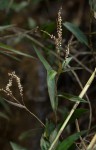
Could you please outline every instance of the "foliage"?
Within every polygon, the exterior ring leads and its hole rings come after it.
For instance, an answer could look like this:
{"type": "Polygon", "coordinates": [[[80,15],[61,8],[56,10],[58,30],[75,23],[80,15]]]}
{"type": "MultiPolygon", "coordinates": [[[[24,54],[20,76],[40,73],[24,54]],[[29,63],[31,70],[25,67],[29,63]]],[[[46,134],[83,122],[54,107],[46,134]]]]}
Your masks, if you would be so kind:
{"type": "Polygon", "coordinates": [[[74,24],[67,22],[66,21],[63,25],[71,32],[75,35],[79,42],[80,41],[82,43],[83,43],[88,46],[88,39],[87,38],[81,30],[74,24]]]}
{"type": "MultiPolygon", "coordinates": [[[[87,150],[88,146],[83,142],[85,142],[81,136],[88,132],[86,131],[80,131],[78,122],[78,120],[76,125],[77,129],[77,132],[71,135],[67,135],[67,137],[63,138],[63,132],[66,133],[68,129],[71,124],[72,123],[76,122],[77,119],[83,116],[87,110],[83,108],[77,108],[80,103],[89,104],[90,107],[90,102],[84,99],[83,98],[95,77],[96,71],[93,71],[88,81],[83,88],[81,83],[79,80],[77,75],[75,71],[83,68],[80,68],[82,67],[86,69],[86,66],[79,62],[80,66],[80,67],[76,66],[77,67],[71,67],[74,63],[71,65],[69,65],[73,62],[74,58],[78,63],[78,60],[76,56],[71,56],[70,50],[75,47],[71,47],[74,45],[74,36],[77,40],[77,44],[79,42],[85,44],[86,48],[90,48],[90,44],[88,40],[88,38],[79,27],[72,23],[68,22],[66,22],[62,23],[62,19],[61,14],[62,8],[60,8],[58,12],[57,25],[57,36],[56,36],[50,33],[55,29],[54,23],[46,24],[47,25],[41,27],[40,34],[42,33],[46,40],[50,37],[54,42],[54,45],[51,40],[51,42],[48,48],[36,39],[30,36],[28,32],[24,30],[24,33],[20,32],[22,37],[25,38],[30,39],[32,43],[32,46],[39,60],[41,61],[47,73],[47,83],[48,93],[54,118],[53,120],[47,119],[46,120],[46,124],[45,124],[33,113],[28,109],[24,102],[23,97],[23,88],[21,84],[20,78],[13,72],[9,74],[10,78],[8,83],[5,88],[0,89],[0,92],[4,93],[12,99],[12,101],[9,100],[11,99],[1,98],[0,96],[0,105],[4,108],[5,112],[0,112],[0,117],[7,120],[8,121],[10,121],[11,111],[9,105],[6,104],[6,102],[9,104],[20,108],[23,109],[37,119],[44,129],[44,134],[43,132],[40,140],[40,144],[41,150],[69,150],[73,147],[75,149],[77,144],[77,140],[80,139],[79,149],[83,149],[85,144],[87,150]],[[61,76],[61,74],[65,74],[66,72],[70,75],[74,75],[76,79],[82,88],[82,90],[78,97],[74,95],[76,94],[71,95],[69,90],[67,93],[63,92],[58,92],[58,83],[61,76]],[[66,112],[64,108],[63,109],[59,108],[60,100],[61,99],[67,99],[73,102],[75,103],[70,111],[68,108],[66,112]],[[63,35],[62,26],[64,26],[66,31],[68,30],[71,32],[72,36],[65,47],[65,50],[63,50],[63,35]],[[13,79],[15,79],[19,90],[21,100],[19,100],[14,96],[14,92],[12,90],[13,79]],[[40,50],[41,50],[41,47],[44,53],[46,49],[54,58],[52,58],[53,63],[52,64],[50,60],[48,61],[40,50]],[[60,118],[58,117],[60,112],[60,118]],[[54,51],[52,50],[54,47],[54,51]]],[[[0,53],[12,58],[18,61],[22,61],[18,58],[18,55],[36,60],[37,58],[36,58],[30,54],[25,53],[18,50],[17,50],[11,46],[2,42],[0,42],[0,49],[1,47],[0,53]]],[[[13,0],[11,3],[7,0],[6,1],[1,0],[0,3],[0,10],[7,10],[7,6],[12,10],[19,13],[21,10],[25,9],[29,5],[29,1],[23,1],[19,3],[15,3],[13,0]]],[[[32,136],[33,132],[33,130],[29,130],[24,132],[20,135],[18,139],[21,141],[26,139],[32,136]]],[[[13,150],[27,150],[27,149],[13,142],[9,142],[13,150]]],[[[4,32],[9,29],[13,27],[15,28],[15,25],[11,25],[7,24],[9,25],[0,26],[0,32],[4,32]]],[[[89,0],[90,7],[94,11],[96,10],[95,5],[95,1],[89,0]]],[[[29,24],[30,28],[36,25],[35,21],[30,18],[29,19],[29,24]]],[[[43,0],[37,0],[32,2],[36,4],[42,1],[43,0]]]]}

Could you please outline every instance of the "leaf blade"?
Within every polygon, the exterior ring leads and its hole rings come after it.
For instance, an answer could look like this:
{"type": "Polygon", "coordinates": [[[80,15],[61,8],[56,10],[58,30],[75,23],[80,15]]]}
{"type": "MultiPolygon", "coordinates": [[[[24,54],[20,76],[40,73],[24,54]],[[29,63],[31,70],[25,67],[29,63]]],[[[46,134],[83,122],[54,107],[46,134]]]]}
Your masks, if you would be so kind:
{"type": "Polygon", "coordinates": [[[57,104],[58,106],[57,102],[58,104],[57,100],[58,101],[56,98],[56,84],[55,79],[57,72],[53,70],[51,70],[47,72],[47,82],[49,95],[51,103],[51,105],[54,111],[57,109],[57,104]]]}
{"type": "Polygon", "coordinates": [[[71,94],[66,93],[62,92],[64,93],[58,95],[58,96],[69,100],[74,102],[78,101],[80,102],[89,103],[87,101],[77,96],[75,96],[71,94]]]}
{"type": "Polygon", "coordinates": [[[82,43],[88,46],[88,40],[84,33],[74,24],[67,22],[63,23],[63,24],[69,31],[73,33],[78,40],[82,43]]]}
{"type": "Polygon", "coordinates": [[[0,112],[0,117],[5,119],[9,121],[10,119],[7,114],[6,114],[2,112],[0,112]]]}
{"type": "Polygon", "coordinates": [[[16,54],[30,58],[34,58],[34,57],[30,55],[17,50],[5,44],[1,43],[0,44],[0,48],[2,48],[12,52],[16,54]]]}
{"type": "Polygon", "coordinates": [[[44,66],[47,71],[47,79],[48,91],[50,99],[51,105],[53,110],[55,111],[57,107],[57,101],[58,101],[56,97],[56,84],[55,79],[57,72],[55,70],[54,71],[50,65],[41,54],[36,48],[34,45],[34,49],[38,57],[44,66]]]}
{"type": "Polygon", "coordinates": [[[56,150],[68,150],[77,139],[82,135],[86,133],[86,131],[83,131],[76,133],[72,135],[67,138],[62,142],[60,143],[56,150]]]}
{"type": "Polygon", "coordinates": [[[26,150],[28,149],[24,148],[17,144],[13,142],[10,142],[10,144],[13,150],[26,150]]]}

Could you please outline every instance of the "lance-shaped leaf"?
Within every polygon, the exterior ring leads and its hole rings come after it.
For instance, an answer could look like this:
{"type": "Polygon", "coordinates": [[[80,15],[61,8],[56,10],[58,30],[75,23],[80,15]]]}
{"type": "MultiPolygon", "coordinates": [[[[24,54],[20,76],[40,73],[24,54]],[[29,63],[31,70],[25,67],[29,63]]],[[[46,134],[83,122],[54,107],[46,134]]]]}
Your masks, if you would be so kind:
{"type": "Polygon", "coordinates": [[[81,131],[83,132],[76,133],[70,136],[64,140],[64,141],[60,143],[56,150],[68,150],[72,145],[75,141],[79,139],[79,137],[86,133],[86,131],[81,131]]]}
{"type": "Polygon", "coordinates": [[[16,54],[27,57],[31,58],[35,58],[34,57],[30,55],[17,50],[16,50],[13,48],[5,44],[1,43],[0,44],[0,48],[7,50],[14,53],[15,54],[16,54]]]}
{"type": "Polygon", "coordinates": [[[72,57],[68,57],[70,58],[66,58],[66,60],[64,60],[62,64],[62,68],[64,68],[65,69],[69,64],[72,59],[72,57]]]}
{"type": "Polygon", "coordinates": [[[10,2],[10,0],[7,0],[3,1],[5,0],[0,0],[0,10],[3,10],[7,8],[10,2]]]}
{"type": "Polygon", "coordinates": [[[51,102],[51,105],[54,111],[57,109],[58,101],[56,95],[56,84],[55,79],[57,72],[53,70],[49,70],[48,72],[47,70],[47,80],[48,90],[51,102]]]}
{"type": "Polygon", "coordinates": [[[40,142],[40,144],[41,150],[48,150],[50,145],[49,141],[42,135],[40,142]]]}
{"type": "Polygon", "coordinates": [[[0,26],[0,31],[1,31],[14,27],[16,25],[3,25],[5,26],[0,26]]]}
{"type": "Polygon", "coordinates": [[[10,119],[8,115],[2,112],[0,112],[0,117],[5,119],[9,121],[10,119]]]}
{"type": "Polygon", "coordinates": [[[42,130],[42,128],[38,128],[36,129],[32,129],[25,131],[19,135],[18,139],[21,140],[25,140],[33,136],[33,135],[37,135],[38,133],[38,131],[42,130]]]}
{"type": "Polygon", "coordinates": [[[89,0],[89,4],[92,10],[95,11],[96,11],[96,0],[89,0]]]}
{"type": "Polygon", "coordinates": [[[48,91],[50,99],[51,105],[53,110],[55,111],[57,107],[57,103],[56,92],[56,86],[55,79],[57,72],[54,70],[52,68],[46,60],[36,48],[35,46],[34,48],[36,53],[38,57],[43,64],[47,71],[47,81],[48,91]]]}
{"type": "Polygon", "coordinates": [[[87,101],[77,96],[72,95],[67,93],[61,93],[63,94],[59,94],[58,96],[69,100],[74,102],[79,101],[80,102],[89,103],[87,101]]]}
{"type": "Polygon", "coordinates": [[[27,150],[27,149],[13,142],[10,142],[10,144],[13,150],[27,150]]]}
{"type": "Polygon", "coordinates": [[[78,40],[79,41],[84,44],[88,46],[88,40],[84,33],[78,28],[79,27],[74,24],[67,22],[66,22],[62,24],[69,30],[69,31],[73,33],[73,34],[78,40]]]}

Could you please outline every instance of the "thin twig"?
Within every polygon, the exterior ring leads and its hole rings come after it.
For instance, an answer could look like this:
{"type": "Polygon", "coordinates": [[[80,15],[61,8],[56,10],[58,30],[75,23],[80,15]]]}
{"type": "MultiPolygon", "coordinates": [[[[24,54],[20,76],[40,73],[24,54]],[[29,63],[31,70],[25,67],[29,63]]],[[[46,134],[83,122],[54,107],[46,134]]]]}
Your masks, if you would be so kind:
{"type": "MultiPolygon", "coordinates": [[[[85,150],[87,150],[87,148],[82,137],[80,135],[80,138],[82,145],[84,149],[85,150]]],[[[80,131],[79,124],[77,119],[75,120],[76,126],[76,128],[79,133],[80,131]]]]}
{"type": "MultiPolygon", "coordinates": [[[[93,150],[94,146],[96,143],[96,134],[95,134],[88,147],[87,146],[87,150],[93,150]]],[[[94,150],[95,150],[95,149],[94,148],[94,150]]]]}

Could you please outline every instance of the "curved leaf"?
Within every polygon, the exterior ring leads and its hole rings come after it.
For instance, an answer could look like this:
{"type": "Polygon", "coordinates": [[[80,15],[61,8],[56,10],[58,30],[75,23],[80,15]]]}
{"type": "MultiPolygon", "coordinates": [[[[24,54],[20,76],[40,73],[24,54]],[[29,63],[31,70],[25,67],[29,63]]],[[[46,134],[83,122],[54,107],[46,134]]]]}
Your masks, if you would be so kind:
{"type": "Polygon", "coordinates": [[[86,133],[86,131],[81,131],[83,132],[76,133],[72,135],[67,138],[62,142],[60,143],[56,150],[68,150],[77,139],[79,139],[80,136],[86,133]]]}
{"type": "Polygon", "coordinates": [[[58,101],[56,95],[56,84],[55,79],[57,72],[53,70],[49,70],[48,72],[47,70],[47,81],[49,96],[51,101],[51,105],[54,111],[58,108],[57,107],[58,103],[57,105],[58,101]]]}
{"type": "MultiPolygon", "coordinates": [[[[24,140],[29,138],[33,136],[35,134],[37,134],[37,131],[40,130],[39,128],[37,129],[32,129],[25,131],[22,133],[20,135],[18,139],[20,140],[24,140]]],[[[42,128],[41,127],[41,129],[42,129],[42,128]]]]}
{"type": "Polygon", "coordinates": [[[50,145],[49,140],[48,142],[46,138],[44,138],[43,134],[40,141],[40,144],[41,150],[48,150],[50,145]]]}
{"type": "Polygon", "coordinates": [[[34,49],[38,57],[43,64],[45,68],[47,71],[47,79],[48,91],[50,99],[51,105],[53,110],[55,111],[57,107],[57,100],[58,102],[56,95],[56,81],[55,83],[56,79],[56,74],[58,73],[54,70],[52,68],[50,65],[41,54],[36,48],[35,46],[34,49]]]}
{"type": "Polygon", "coordinates": [[[78,40],[82,43],[88,46],[88,40],[84,33],[78,28],[79,27],[74,24],[67,22],[66,22],[62,24],[69,30],[69,31],[73,33],[78,40]]]}
{"type": "Polygon", "coordinates": [[[14,25],[3,25],[5,26],[0,26],[0,31],[1,31],[14,27],[14,25]]]}
{"type": "Polygon", "coordinates": [[[13,150],[28,150],[26,148],[22,147],[19,145],[13,142],[10,142],[10,144],[13,150]]]}
{"type": "Polygon", "coordinates": [[[15,54],[16,54],[27,57],[31,58],[35,58],[34,57],[30,55],[17,50],[16,50],[13,48],[5,44],[1,43],[0,44],[0,48],[5,49],[14,53],[15,54]]]}
{"type": "Polygon", "coordinates": [[[0,117],[1,117],[9,121],[10,120],[7,114],[6,114],[2,112],[0,112],[0,117]]]}
{"type": "Polygon", "coordinates": [[[92,10],[96,11],[96,0],[89,0],[89,4],[92,10]]]}
{"type": "Polygon", "coordinates": [[[72,95],[67,93],[61,93],[63,94],[59,94],[58,96],[69,100],[74,102],[79,101],[80,102],[89,103],[87,101],[77,96],[72,95]]]}

